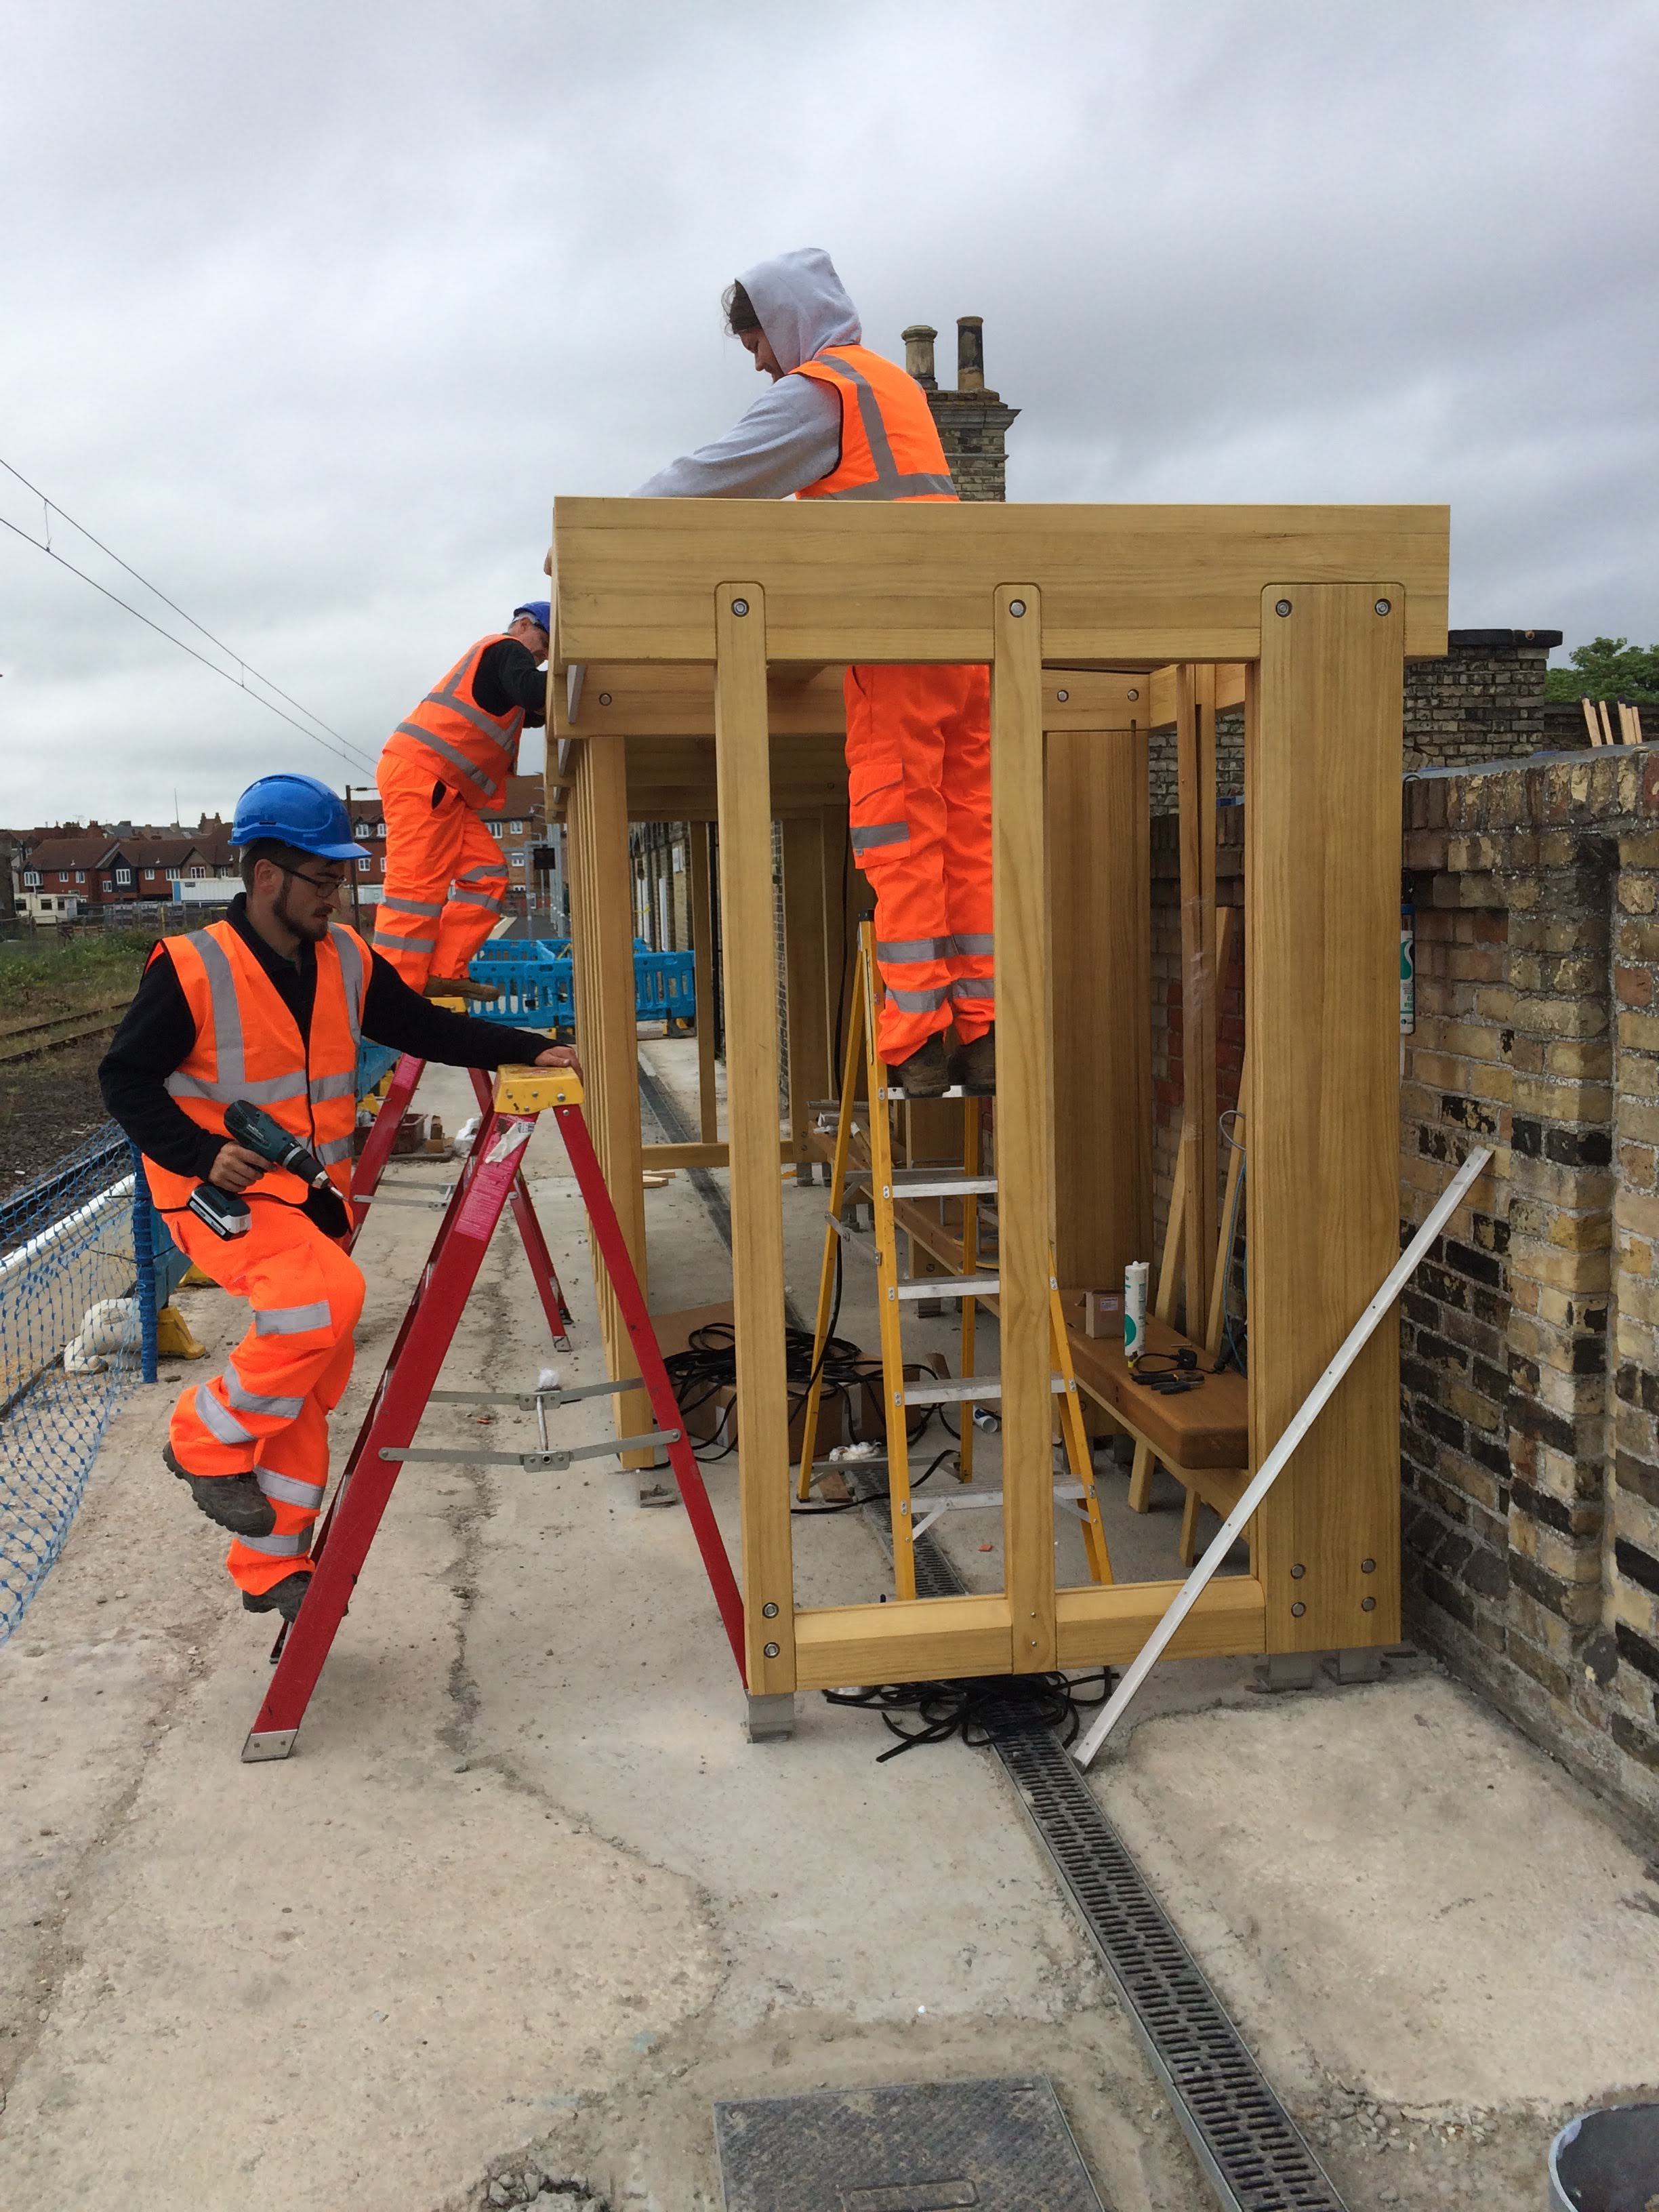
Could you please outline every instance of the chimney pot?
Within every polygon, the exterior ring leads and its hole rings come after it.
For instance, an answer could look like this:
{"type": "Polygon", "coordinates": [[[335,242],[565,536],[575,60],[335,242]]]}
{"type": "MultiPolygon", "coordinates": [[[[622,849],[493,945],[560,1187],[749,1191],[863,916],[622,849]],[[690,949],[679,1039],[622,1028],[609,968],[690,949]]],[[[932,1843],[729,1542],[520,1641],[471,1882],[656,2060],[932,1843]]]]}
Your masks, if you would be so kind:
{"type": "Polygon", "coordinates": [[[982,317],[965,316],[957,318],[957,389],[960,392],[982,392],[985,388],[982,338],[982,317]]]}
{"type": "Polygon", "coordinates": [[[906,370],[926,391],[937,389],[934,354],[934,346],[938,333],[934,327],[919,324],[906,328],[902,334],[906,349],[906,370]]]}

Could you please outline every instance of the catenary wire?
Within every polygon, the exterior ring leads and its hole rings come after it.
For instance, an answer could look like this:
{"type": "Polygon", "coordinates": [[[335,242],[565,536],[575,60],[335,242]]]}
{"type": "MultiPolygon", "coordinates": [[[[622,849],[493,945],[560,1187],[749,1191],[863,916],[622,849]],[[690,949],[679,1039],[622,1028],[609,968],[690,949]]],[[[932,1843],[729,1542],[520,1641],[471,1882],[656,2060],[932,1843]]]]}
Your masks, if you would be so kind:
{"type": "Polygon", "coordinates": [[[43,495],[8,463],[0,459],[2,466],[43,500],[43,506],[67,522],[237,663],[241,678],[218,665],[59,553],[49,542],[34,538],[32,533],[8,518],[0,517],[5,527],[144,623],[149,628],[319,745],[349,763],[354,761],[372,773],[374,763],[327,724],[237,654],[109,549],[43,495]],[[246,678],[250,676],[331,733],[326,738],[251,689],[246,678]]]}

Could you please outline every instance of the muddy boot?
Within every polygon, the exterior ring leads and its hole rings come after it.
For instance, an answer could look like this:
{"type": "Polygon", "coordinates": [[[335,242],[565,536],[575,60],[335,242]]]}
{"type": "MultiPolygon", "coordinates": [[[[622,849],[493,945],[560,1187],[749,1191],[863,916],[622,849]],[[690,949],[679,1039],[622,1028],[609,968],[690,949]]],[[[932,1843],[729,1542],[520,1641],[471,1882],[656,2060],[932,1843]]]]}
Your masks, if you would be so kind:
{"type": "Polygon", "coordinates": [[[958,1044],[949,1056],[948,1071],[950,1085],[959,1086],[967,1096],[990,1096],[994,1094],[994,1024],[970,1043],[958,1044]]]}
{"type": "Polygon", "coordinates": [[[459,998],[484,1002],[493,1001],[501,996],[501,987],[493,984],[473,981],[471,977],[448,978],[429,977],[423,987],[423,994],[428,1000],[440,1000],[459,998]]]}
{"type": "Polygon", "coordinates": [[[173,1474],[187,1483],[195,1504],[212,1522],[240,1536],[263,1536],[270,1534],[275,1528],[275,1510],[251,1474],[220,1477],[198,1477],[179,1463],[170,1445],[163,1446],[162,1459],[173,1474]]]}
{"type": "Polygon", "coordinates": [[[309,1570],[292,1573],[262,1593],[242,1592],[242,1603],[245,1610],[256,1613],[277,1611],[285,1623],[293,1624],[313,1578],[309,1570]]]}
{"type": "Polygon", "coordinates": [[[890,1067],[889,1071],[907,1098],[934,1097],[944,1094],[949,1082],[943,1036],[936,1033],[907,1060],[890,1067]]]}

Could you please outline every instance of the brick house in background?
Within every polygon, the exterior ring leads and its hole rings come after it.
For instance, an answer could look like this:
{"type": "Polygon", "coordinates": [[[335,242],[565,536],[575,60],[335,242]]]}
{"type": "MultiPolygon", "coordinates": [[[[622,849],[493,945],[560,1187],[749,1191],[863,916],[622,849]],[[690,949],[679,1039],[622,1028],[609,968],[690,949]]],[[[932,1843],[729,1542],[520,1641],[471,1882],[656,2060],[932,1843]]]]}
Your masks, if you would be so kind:
{"type": "MultiPolygon", "coordinates": [[[[536,888],[531,851],[545,837],[544,787],[541,776],[509,776],[500,811],[483,812],[481,818],[488,832],[501,843],[508,873],[507,911],[520,915],[531,910],[528,899],[536,888]]],[[[355,862],[355,910],[360,913],[378,904],[385,890],[386,827],[377,792],[349,787],[346,794],[353,837],[368,848],[368,857],[355,862]]]]}

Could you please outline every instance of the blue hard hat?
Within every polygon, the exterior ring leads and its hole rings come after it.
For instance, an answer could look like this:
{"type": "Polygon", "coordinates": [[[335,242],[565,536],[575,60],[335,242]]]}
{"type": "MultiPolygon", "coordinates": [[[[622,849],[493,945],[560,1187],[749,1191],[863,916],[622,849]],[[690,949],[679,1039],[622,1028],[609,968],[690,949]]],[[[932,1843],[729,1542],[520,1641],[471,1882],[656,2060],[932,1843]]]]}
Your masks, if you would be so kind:
{"type": "Polygon", "coordinates": [[[513,620],[516,620],[522,616],[529,616],[551,637],[550,602],[544,600],[521,604],[514,610],[513,620]]]}
{"type": "Polygon", "coordinates": [[[349,821],[343,801],[329,786],[313,777],[295,774],[276,774],[260,778],[245,790],[237,801],[229,843],[242,848],[259,840],[271,840],[333,860],[369,857],[366,848],[351,839],[349,821]]]}

